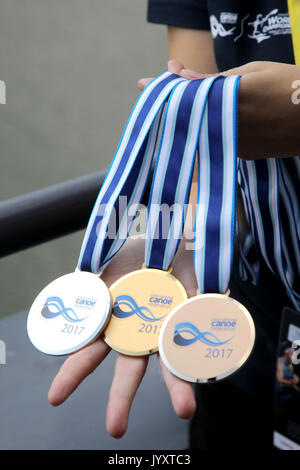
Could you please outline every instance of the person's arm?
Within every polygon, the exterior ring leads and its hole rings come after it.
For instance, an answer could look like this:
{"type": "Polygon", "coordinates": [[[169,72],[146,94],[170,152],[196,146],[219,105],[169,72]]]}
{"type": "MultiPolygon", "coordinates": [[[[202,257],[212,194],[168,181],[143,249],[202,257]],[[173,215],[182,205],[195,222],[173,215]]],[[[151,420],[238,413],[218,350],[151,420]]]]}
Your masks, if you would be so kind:
{"type": "MultiPolygon", "coordinates": [[[[257,61],[248,63],[240,67],[221,72],[220,75],[241,75],[239,91],[238,144],[238,153],[240,158],[250,160],[272,157],[284,158],[299,155],[300,151],[300,102],[299,98],[300,82],[300,66],[273,62],[257,61]]],[[[184,78],[191,79],[205,78],[207,74],[192,70],[180,69],[180,64],[177,64],[177,69],[184,78]]]]}
{"type": "MultiPolygon", "coordinates": [[[[257,61],[226,71],[220,72],[221,75],[241,75],[239,91],[238,144],[238,154],[240,158],[251,160],[272,157],[292,157],[300,154],[300,66],[273,62],[257,61]]],[[[169,55],[172,60],[169,70],[188,79],[197,79],[216,74],[217,68],[214,57],[212,36],[209,31],[188,30],[180,28],[168,27],[169,45],[169,55]]],[[[138,85],[142,90],[150,79],[141,79],[138,85]]]]}
{"type": "MultiPolygon", "coordinates": [[[[171,26],[167,26],[168,38],[168,43],[169,59],[168,68],[171,72],[180,74],[183,69],[195,70],[197,73],[214,74],[218,72],[214,53],[212,36],[210,31],[206,30],[201,30],[182,28],[171,26]]],[[[148,83],[154,78],[141,78],[138,82],[138,86],[142,91],[148,83]]]]}

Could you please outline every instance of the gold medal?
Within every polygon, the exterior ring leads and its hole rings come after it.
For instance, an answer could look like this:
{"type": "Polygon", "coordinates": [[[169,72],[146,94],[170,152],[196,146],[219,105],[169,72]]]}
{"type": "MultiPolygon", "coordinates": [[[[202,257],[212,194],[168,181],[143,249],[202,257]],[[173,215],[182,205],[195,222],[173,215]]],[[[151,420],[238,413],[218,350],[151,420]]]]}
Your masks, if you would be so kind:
{"type": "Polygon", "coordinates": [[[223,294],[201,294],[186,301],[173,310],[164,323],[159,336],[159,352],[164,363],[173,374],[184,380],[192,382],[205,382],[221,380],[232,374],[242,366],[248,358],[253,348],[255,339],[255,327],[251,316],[245,307],[237,301],[223,294]]]}
{"type": "Polygon", "coordinates": [[[115,350],[127,355],[139,356],[140,355],[148,355],[154,353],[158,350],[158,336],[163,323],[165,319],[172,310],[187,299],[186,291],[182,285],[170,272],[157,269],[147,268],[132,272],[124,276],[114,283],[110,288],[110,292],[112,299],[113,307],[111,319],[104,333],[104,339],[107,344],[115,350]]]}

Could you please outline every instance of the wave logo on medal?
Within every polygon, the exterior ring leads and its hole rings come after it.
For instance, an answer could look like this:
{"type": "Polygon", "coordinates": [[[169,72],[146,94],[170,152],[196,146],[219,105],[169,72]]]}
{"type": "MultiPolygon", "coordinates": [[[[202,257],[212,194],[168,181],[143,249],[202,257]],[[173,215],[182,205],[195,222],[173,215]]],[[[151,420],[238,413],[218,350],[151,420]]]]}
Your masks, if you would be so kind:
{"type": "Polygon", "coordinates": [[[153,322],[160,321],[166,317],[166,314],[157,318],[153,313],[148,307],[144,306],[139,306],[134,299],[130,296],[125,294],[117,296],[114,304],[112,314],[117,318],[122,319],[127,318],[133,315],[136,315],[144,321],[149,322],[153,322]]]}
{"type": "Polygon", "coordinates": [[[74,309],[65,306],[61,298],[57,296],[51,296],[53,297],[48,297],[41,311],[41,314],[44,319],[49,320],[57,317],[61,315],[65,320],[69,322],[76,323],[81,322],[87,318],[87,316],[83,317],[84,318],[79,318],[74,309]]]}
{"type": "Polygon", "coordinates": [[[199,341],[209,346],[222,346],[229,343],[233,338],[233,336],[223,341],[218,338],[213,332],[207,331],[201,332],[193,323],[189,322],[182,322],[175,325],[174,332],[173,341],[176,345],[181,346],[189,346],[193,344],[197,341],[199,341]]]}

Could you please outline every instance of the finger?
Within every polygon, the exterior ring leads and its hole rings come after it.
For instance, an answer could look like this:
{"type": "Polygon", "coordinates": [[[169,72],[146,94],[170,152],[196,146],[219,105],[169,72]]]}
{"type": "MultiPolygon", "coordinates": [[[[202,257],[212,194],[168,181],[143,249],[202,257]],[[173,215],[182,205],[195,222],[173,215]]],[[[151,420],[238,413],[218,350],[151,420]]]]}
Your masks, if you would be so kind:
{"type": "Polygon", "coordinates": [[[223,72],[211,74],[200,73],[190,69],[183,69],[180,71],[180,75],[184,78],[188,79],[189,80],[201,79],[211,77],[223,76],[238,75],[242,75],[250,72],[247,72],[241,67],[237,68],[236,68],[228,70],[223,72]]]}
{"type": "MultiPolygon", "coordinates": [[[[190,80],[201,79],[210,77],[223,76],[240,75],[242,76],[250,73],[257,72],[264,70],[266,62],[260,61],[250,62],[244,65],[227,70],[219,73],[211,74],[200,73],[191,69],[185,69],[182,63],[174,59],[168,60],[168,71],[172,73],[176,73],[186,79],[190,80]]],[[[143,78],[138,81],[138,86],[142,91],[146,86],[154,78],[143,78]]]]}
{"type": "Polygon", "coordinates": [[[170,59],[168,62],[168,71],[172,73],[179,74],[180,74],[181,70],[184,69],[184,65],[180,62],[174,59],[170,59]]]}
{"type": "Polygon", "coordinates": [[[242,76],[250,73],[257,72],[262,70],[266,67],[265,62],[261,62],[250,62],[244,65],[227,70],[219,73],[211,74],[200,73],[190,69],[184,69],[184,68],[180,71],[180,75],[184,78],[191,80],[211,77],[220,76],[225,76],[240,75],[242,76]]]}
{"type": "MultiPolygon", "coordinates": [[[[172,73],[179,74],[182,69],[184,68],[183,64],[178,61],[174,59],[172,59],[168,61],[168,71],[172,73]]],[[[143,91],[146,86],[154,79],[152,78],[142,78],[138,80],[138,88],[143,91]]]]}
{"type": "Polygon", "coordinates": [[[107,409],[107,416],[106,425],[108,433],[115,438],[120,438],[126,432],[131,405],[135,395],[145,373],[148,362],[148,357],[131,357],[120,354],[116,362],[113,380],[111,387],[107,409]]]}
{"type": "Polygon", "coordinates": [[[146,86],[154,79],[152,78],[142,78],[138,80],[138,87],[142,92],[146,86]]]}
{"type": "Polygon", "coordinates": [[[192,384],[184,381],[180,379],[171,373],[164,365],[160,357],[158,356],[161,367],[164,380],[170,395],[170,397],[175,413],[181,418],[186,419],[190,419],[193,415],[196,409],[196,404],[195,397],[192,384]]]}
{"type": "Polygon", "coordinates": [[[69,356],[63,364],[54,379],[50,387],[48,394],[48,402],[54,406],[57,406],[64,402],[74,391],[78,386],[88,375],[92,373],[95,369],[103,360],[106,357],[110,350],[109,346],[101,339],[98,339],[81,350],[69,356]]]}
{"type": "MultiPolygon", "coordinates": [[[[184,78],[190,80],[192,80],[199,79],[211,76],[214,76],[212,75],[205,75],[190,69],[183,69],[180,71],[180,75],[184,78]]],[[[215,75],[217,75],[216,73],[215,75]]]]}

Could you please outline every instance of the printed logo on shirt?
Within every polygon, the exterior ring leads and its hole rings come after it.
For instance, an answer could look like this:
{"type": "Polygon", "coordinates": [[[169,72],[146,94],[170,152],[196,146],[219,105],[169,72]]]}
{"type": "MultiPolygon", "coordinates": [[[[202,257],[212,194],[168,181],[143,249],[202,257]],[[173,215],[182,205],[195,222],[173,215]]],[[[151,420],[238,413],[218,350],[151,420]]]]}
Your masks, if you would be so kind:
{"type": "Polygon", "coordinates": [[[220,15],[220,23],[225,24],[236,24],[238,19],[238,13],[226,12],[221,12],[220,15]]]}
{"type": "Polygon", "coordinates": [[[243,17],[238,24],[238,14],[233,12],[222,12],[221,11],[219,21],[215,15],[210,15],[210,20],[211,30],[213,38],[231,36],[234,42],[245,36],[256,41],[258,43],[275,36],[282,35],[291,34],[290,19],[288,13],[279,13],[278,9],[274,9],[264,16],[261,12],[251,19],[250,14],[248,14],[243,17]]]}
{"type": "MultiPolygon", "coordinates": [[[[217,36],[223,37],[230,36],[228,35],[233,35],[236,28],[236,26],[229,28],[231,29],[226,29],[223,25],[221,21],[219,22],[216,17],[215,15],[210,15],[210,22],[211,32],[214,40],[217,36]]],[[[221,19],[223,14],[223,22],[225,17],[224,13],[221,13],[221,19]]],[[[228,24],[228,21],[225,22],[228,24]]]]}
{"type": "Polygon", "coordinates": [[[254,21],[248,22],[248,26],[252,27],[252,33],[247,35],[249,38],[254,39],[259,43],[274,36],[286,34],[291,34],[290,19],[288,13],[283,14],[278,13],[278,9],[274,9],[268,14],[264,16],[259,13],[254,21]]]}

